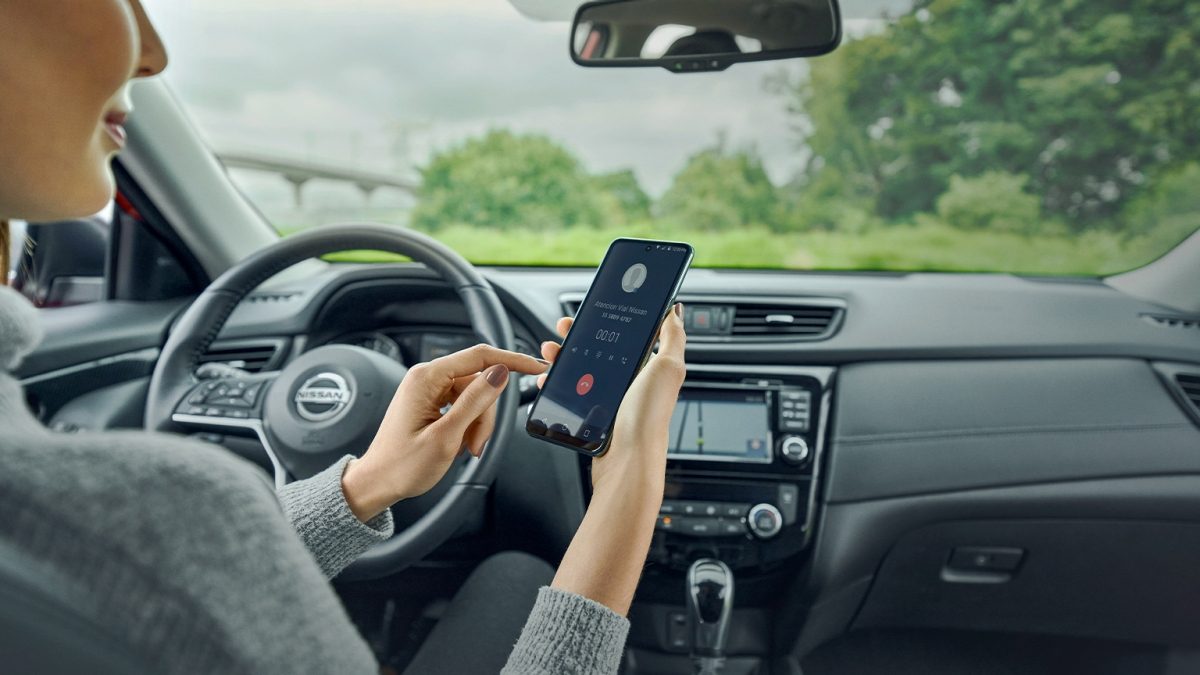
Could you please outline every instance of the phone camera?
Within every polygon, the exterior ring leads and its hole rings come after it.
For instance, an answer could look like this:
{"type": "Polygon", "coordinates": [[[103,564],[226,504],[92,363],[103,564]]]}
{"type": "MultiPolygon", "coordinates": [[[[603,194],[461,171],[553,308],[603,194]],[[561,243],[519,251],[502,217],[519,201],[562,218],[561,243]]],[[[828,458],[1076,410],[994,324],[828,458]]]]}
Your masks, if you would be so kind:
{"type": "Polygon", "coordinates": [[[645,250],[648,251],[652,250],[651,249],[651,246],[647,245],[645,250]]]}

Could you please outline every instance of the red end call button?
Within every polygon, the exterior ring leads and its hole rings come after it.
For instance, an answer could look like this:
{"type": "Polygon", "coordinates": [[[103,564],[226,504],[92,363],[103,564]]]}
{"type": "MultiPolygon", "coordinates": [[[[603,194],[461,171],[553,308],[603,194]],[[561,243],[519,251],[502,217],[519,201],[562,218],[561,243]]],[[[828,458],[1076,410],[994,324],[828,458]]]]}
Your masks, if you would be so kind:
{"type": "Polygon", "coordinates": [[[576,385],[576,393],[581,396],[585,395],[592,390],[594,379],[591,374],[584,374],[578,381],[576,385]]]}

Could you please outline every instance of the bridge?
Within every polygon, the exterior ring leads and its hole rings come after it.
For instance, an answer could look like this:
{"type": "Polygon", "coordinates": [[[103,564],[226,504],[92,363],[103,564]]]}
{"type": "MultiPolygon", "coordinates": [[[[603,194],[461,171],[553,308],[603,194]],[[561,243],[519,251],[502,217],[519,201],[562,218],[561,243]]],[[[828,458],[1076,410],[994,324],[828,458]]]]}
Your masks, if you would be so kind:
{"type": "Polygon", "coordinates": [[[382,187],[399,189],[411,195],[415,193],[419,186],[416,182],[388,174],[355,170],[334,165],[305,161],[259,153],[245,152],[218,152],[217,157],[225,167],[250,170],[279,175],[292,185],[296,209],[303,208],[303,186],[311,180],[320,179],[354,184],[361,191],[365,199],[369,199],[373,192],[382,187]]]}

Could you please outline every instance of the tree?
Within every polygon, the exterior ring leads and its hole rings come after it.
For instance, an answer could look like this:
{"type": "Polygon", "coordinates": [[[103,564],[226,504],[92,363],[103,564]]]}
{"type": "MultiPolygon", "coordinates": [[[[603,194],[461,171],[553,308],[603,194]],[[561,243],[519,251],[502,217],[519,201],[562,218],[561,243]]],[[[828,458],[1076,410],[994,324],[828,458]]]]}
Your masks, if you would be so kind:
{"type": "Polygon", "coordinates": [[[633,170],[623,170],[595,176],[592,180],[592,186],[612,205],[609,209],[610,221],[615,219],[623,223],[645,220],[650,218],[651,199],[639,184],[633,170]]]}
{"type": "Polygon", "coordinates": [[[681,225],[709,230],[729,229],[750,225],[779,226],[780,207],[776,189],[769,179],[756,152],[751,150],[727,151],[722,143],[693,155],[675,177],[673,182],[658,204],[659,215],[681,225]]]}
{"type": "Polygon", "coordinates": [[[1200,156],[1200,57],[1200,7],[1182,0],[1148,0],[1135,6],[1118,0],[917,0],[912,13],[893,21],[879,33],[848,42],[830,56],[812,61],[811,76],[793,86],[790,107],[814,156],[810,172],[835,169],[852,194],[867,191],[877,213],[890,220],[933,209],[954,176],[968,177],[994,171],[1030,177],[1026,190],[1039,198],[1043,213],[1082,228],[1106,223],[1145,186],[1147,177],[1200,156]]]}
{"type": "Polygon", "coordinates": [[[1200,227],[1200,173],[1200,163],[1188,163],[1155,179],[1152,186],[1131,203],[1126,210],[1125,232],[1130,236],[1147,236],[1150,241],[1147,247],[1152,253],[1160,253],[1174,246],[1200,227]]]}
{"type": "Polygon", "coordinates": [[[997,172],[988,172],[977,177],[966,178],[956,175],[951,177],[948,190],[938,198],[936,205],[937,213],[946,224],[963,229],[988,230],[1035,234],[1040,230],[1039,199],[1025,191],[1028,176],[997,172]]]}
{"type": "Polygon", "coordinates": [[[605,207],[597,189],[576,158],[549,138],[537,134],[519,135],[503,130],[492,130],[483,136],[436,154],[422,171],[422,182],[412,220],[414,227],[431,230],[447,225],[462,224],[504,229],[519,227],[541,229],[577,225],[596,225],[603,222],[605,207]]]}

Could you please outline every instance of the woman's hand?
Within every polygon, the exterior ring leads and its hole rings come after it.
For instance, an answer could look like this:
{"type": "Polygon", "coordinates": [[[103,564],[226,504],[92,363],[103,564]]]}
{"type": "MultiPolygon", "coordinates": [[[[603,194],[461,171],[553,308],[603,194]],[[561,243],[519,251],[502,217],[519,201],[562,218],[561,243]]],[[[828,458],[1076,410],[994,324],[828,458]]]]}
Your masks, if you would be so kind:
{"type": "MultiPolygon", "coordinates": [[[[659,500],[653,506],[656,515],[661,502],[668,441],[668,427],[686,372],[684,357],[686,338],[681,318],[682,305],[677,303],[663,323],[659,336],[659,349],[638,374],[624,397],[616,417],[608,452],[592,461],[593,492],[604,494],[611,490],[621,490],[627,498],[635,484],[652,500],[659,500]]],[[[560,353],[560,343],[546,342],[541,345],[542,356],[549,362],[555,361],[560,353]]],[[[570,317],[562,317],[555,328],[564,339],[574,322],[570,317]]],[[[546,374],[538,378],[538,386],[543,386],[546,374]]]]}
{"type": "MultiPolygon", "coordinates": [[[[619,407],[607,454],[592,460],[593,496],[587,512],[560,565],[551,586],[589,598],[622,615],[628,612],[646,558],[663,495],[669,423],[685,376],[684,353],[686,339],[682,321],[682,306],[677,304],[664,321],[659,334],[660,348],[636,377],[619,407]]],[[[550,342],[542,344],[542,354],[548,360],[556,359],[560,346],[550,342]]],[[[565,337],[571,326],[571,319],[563,318],[557,324],[559,334],[565,337]]]]}
{"type": "Polygon", "coordinates": [[[465,449],[475,456],[479,456],[494,427],[497,400],[508,383],[510,371],[531,374],[543,373],[549,364],[532,357],[481,344],[410,368],[396,392],[375,438],[362,458],[351,461],[342,478],[343,491],[354,515],[365,522],[400,500],[425,493],[443,477],[456,457],[465,449]],[[453,404],[443,416],[441,410],[446,404],[453,404]]]}

